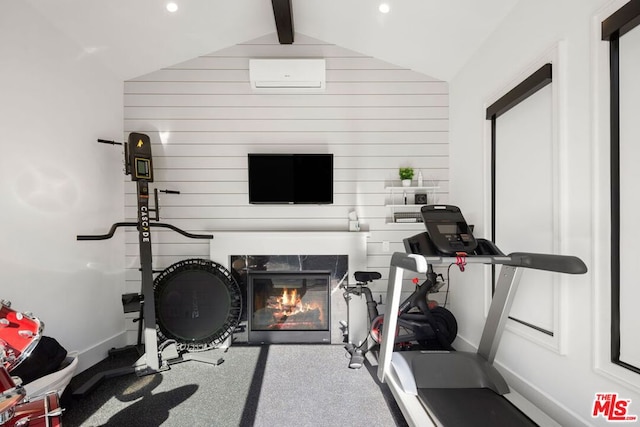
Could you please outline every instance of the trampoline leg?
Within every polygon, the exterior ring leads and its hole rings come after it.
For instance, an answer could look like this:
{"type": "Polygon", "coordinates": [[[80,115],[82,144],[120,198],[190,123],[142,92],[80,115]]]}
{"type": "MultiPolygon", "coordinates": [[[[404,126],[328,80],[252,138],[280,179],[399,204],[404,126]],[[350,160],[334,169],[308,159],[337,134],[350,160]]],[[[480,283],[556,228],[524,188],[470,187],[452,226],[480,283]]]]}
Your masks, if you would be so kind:
{"type": "Polygon", "coordinates": [[[187,353],[182,356],[183,361],[187,361],[191,360],[211,364],[217,366],[223,363],[224,359],[220,357],[215,357],[212,353],[217,350],[207,350],[209,351],[194,353],[187,353]]]}

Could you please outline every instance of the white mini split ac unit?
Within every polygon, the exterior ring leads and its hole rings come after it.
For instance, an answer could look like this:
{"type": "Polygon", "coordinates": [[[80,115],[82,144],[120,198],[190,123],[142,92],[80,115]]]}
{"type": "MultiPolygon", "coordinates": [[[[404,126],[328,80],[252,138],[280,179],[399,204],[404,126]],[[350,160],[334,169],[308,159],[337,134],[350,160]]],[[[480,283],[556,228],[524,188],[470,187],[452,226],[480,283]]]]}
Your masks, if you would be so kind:
{"type": "Polygon", "coordinates": [[[326,84],[326,68],[325,59],[249,59],[249,71],[251,87],[254,91],[269,92],[320,92],[325,90],[326,84]]]}

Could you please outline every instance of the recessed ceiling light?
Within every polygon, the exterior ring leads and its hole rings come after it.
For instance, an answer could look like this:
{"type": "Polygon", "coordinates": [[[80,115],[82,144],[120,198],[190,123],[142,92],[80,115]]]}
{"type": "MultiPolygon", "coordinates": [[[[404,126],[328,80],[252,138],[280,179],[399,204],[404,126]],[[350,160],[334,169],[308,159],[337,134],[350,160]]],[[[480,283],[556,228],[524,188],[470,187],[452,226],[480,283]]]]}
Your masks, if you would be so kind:
{"type": "Polygon", "coordinates": [[[172,2],[168,3],[167,2],[166,8],[169,12],[173,13],[177,11],[178,10],[178,6],[176,3],[172,2]]]}
{"type": "Polygon", "coordinates": [[[381,3],[379,7],[379,11],[382,13],[387,13],[390,11],[390,7],[389,4],[385,3],[381,3]]]}

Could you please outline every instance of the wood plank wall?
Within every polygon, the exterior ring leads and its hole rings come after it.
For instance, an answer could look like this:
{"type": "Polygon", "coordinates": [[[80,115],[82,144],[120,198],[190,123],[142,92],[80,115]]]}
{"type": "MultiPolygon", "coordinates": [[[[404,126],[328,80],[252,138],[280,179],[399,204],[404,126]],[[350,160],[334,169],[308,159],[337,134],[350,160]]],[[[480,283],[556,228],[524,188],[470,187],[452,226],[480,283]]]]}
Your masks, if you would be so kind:
{"type": "MultiPolygon", "coordinates": [[[[349,211],[356,210],[363,229],[370,232],[367,253],[368,268],[380,271],[384,279],[372,288],[377,291],[385,291],[390,253],[403,250],[402,239],[422,231],[424,227],[414,224],[388,224],[389,216],[387,185],[399,185],[398,170],[399,166],[411,166],[422,171],[426,183],[437,182],[437,202],[448,202],[448,83],[297,33],[294,45],[279,45],[274,33],[124,82],[124,132],[144,132],[151,137],[155,165],[155,188],[181,191],[180,195],[161,195],[161,220],[192,232],[208,232],[240,230],[320,230],[347,231],[349,211]],[[334,204],[321,206],[296,205],[276,206],[248,204],[247,155],[251,152],[286,153],[334,153],[334,204]],[[254,94],[249,87],[249,58],[317,57],[327,59],[327,90],[319,94],[254,94]],[[390,252],[383,251],[383,241],[389,242],[390,252]]],[[[175,262],[190,257],[209,257],[208,241],[187,239],[170,231],[157,231],[153,237],[154,269],[163,269],[175,262]]],[[[127,231],[127,290],[136,293],[141,288],[136,230],[127,231]]],[[[135,185],[129,182],[126,186],[125,212],[128,221],[136,219],[135,185]]]]}

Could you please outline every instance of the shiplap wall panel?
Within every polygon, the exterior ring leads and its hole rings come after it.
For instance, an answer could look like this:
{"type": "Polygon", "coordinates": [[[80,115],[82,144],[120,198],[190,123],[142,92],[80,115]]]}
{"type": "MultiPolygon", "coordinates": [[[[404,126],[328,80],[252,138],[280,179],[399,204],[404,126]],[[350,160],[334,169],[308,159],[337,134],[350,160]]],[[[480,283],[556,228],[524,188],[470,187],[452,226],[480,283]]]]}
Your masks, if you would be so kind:
{"type": "MultiPolygon", "coordinates": [[[[234,169],[222,168],[220,169],[164,169],[156,175],[158,182],[193,181],[242,181],[247,179],[247,171],[234,169]]],[[[370,181],[374,181],[379,180],[381,174],[392,174],[397,175],[398,167],[393,165],[390,161],[397,160],[400,164],[403,158],[399,157],[395,159],[389,159],[389,168],[385,169],[334,169],[334,179],[337,183],[341,181],[350,181],[352,182],[361,180],[370,181]]],[[[427,179],[431,179],[432,176],[439,180],[445,179],[448,171],[443,168],[434,169],[423,168],[429,172],[427,179]]],[[[364,159],[354,159],[354,161],[364,161],[364,159]]],[[[409,159],[404,162],[409,164],[409,159]]],[[[410,163],[415,163],[412,159],[410,163]]]]}
{"type": "MultiPolygon", "coordinates": [[[[161,212],[163,217],[170,207],[191,207],[228,206],[236,206],[248,203],[248,198],[246,194],[228,194],[223,193],[221,194],[212,194],[207,198],[203,198],[201,194],[182,194],[178,196],[169,195],[160,197],[160,202],[162,207],[161,212]]],[[[351,196],[347,194],[334,195],[334,205],[348,205],[351,201],[351,196]]],[[[374,194],[367,194],[362,196],[362,203],[365,205],[374,205],[379,199],[378,195],[374,194]]],[[[125,203],[127,207],[136,208],[136,194],[125,195],[125,203]]]]}
{"type": "MultiPolygon", "coordinates": [[[[248,56],[243,57],[221,56],[201,56],[173,66],[167,67],[165,69],[178,70],[207,70],[216,69],[220,70],[229,69],[233,69],[240,70],[245,69],[248,56]]],[[[361,55],[359,56],[331,57],[325,57],[327,70],[369,70],[373,69],[382,70],[400,70],[404,68],[390,63],[375,61],[371,61],[371,57],[361,55]]],[[[446,83],[429,77],[422,74],[421,80],[447,85],[446,83]]],[[[266,57],[262,53],[253,57],[266,57]]],[[[140,77],[135,81],[144,81],[144,77],[140,77]]]]}
{"type": "MultiPolygon", "coordinates": [[[[343,107],[318,108],[314,107],[299,108],[283,107],[258,107],[254,108],[232,107],[201,107],[197,108],[183,107],[159,107],[153,109],[153,120],[234,120],[257,119],[279,119],[286,118],[291,120],[312,118],[316,120],[366,120],[391,119],[404,120],[419,119],[423,120],[426,114],[432,120],[448,119],[448,109],[444,107],[425,107],[397,108],[376,107],[355,109],[343,107]]],[[[146,115],[150,114],[149,107],[129,107],[127,111],[127,121],[144,120],[151,120],[146,115]]]]}
{"type": "MultiPolygon", "coordinates": [[[[240,157],[232,156],[227,157],[217,156],[205,156],[164,157],[154,158],[154,170],[189,169],[240,169],[246,173],[246,167],[247,159],[246,154],[240,157]]],[[[446,168],[448,160],[447,156],[438,155],[434,156],[413,156],[414,160],[418,162],[426,168],[446,168]]],[[[352,158],[346,157],[334,158],[334,170],[344,170],[343,176],[347,176],[353,169],[348,167],[349,161],[353,162],[352,158]]],[[[383,169],[389,162],[389,157],[382,158],[371,156],[367,161],[367,169],[383,169]]],[[[249,175],[245,173],[245,178],[249,175]]]]}
{"type": "MultiPolygon", "coordinates": [[[[273,105],[295,107],[334,107],[345,106],[354,108],[379,107],[389,106],[394,107],[440,107],[447,106],[448,100],[448,94],[435,93],[431,94],[395,94],[391,93],[369,94],[355,94],[351,93],[341,94],[321,93],[311,94],[263,94],[245,93],[229,94],[225,93],[219,94],[204,93],[198,94],[148,94],[124,93],[125,106],[143,106],[151,108],[165,106],[182,106],[191,107],[195,106],[210,107],[214,106],[229,107],[268,107],[273,105]]],[[[248,78],[245,84],[249,85],[248,78]]]]}
{"type": "MultiPolygon", "coordinates": [[[[247,181],[241,181],[233,182],[229,181],[207,182],[179,181],[173,181],[169,182],[156,180],[155,188],[180,191],[181,195],[177,196],[173,195],[160,195],[159,197],[161,206],[174,205],[184,205],[186,203],[180,202],[180,198],[187,194],[200,195],[215,195],[220,198],[222,194],[236,196],[241,195],[248,197],[246,193],[247,181]]],[[[334,197],[338,200],[334,200],[334,204],[339,203],[343,195],[349,196],[357,193],[363,200],[368,201],[367,195],[374,194],[378,197],[383,197],[387,194],[380,186],[379,181],[360,181],[356,183],[352,182],[334,182],[334,197]]],[[[448,181],[439,181],[439,190],[435,193],[439,196],[439,203],[444,203],[443,197],[448,193],[448,181]]],[[[135,186],[126,185],[127,189],[126,194],[131,195],[135,195],[136,191],[135,186]]],[[[134,198],[130,206],[135,206],[136,202],[134,198]]],[[[200,199],[202,204],[206,203],[206,199],[200,199]]],[[[352,199],[347,199],[351,203],[352,199]]]]}
{"type": "MultiPolygon", "coordinates": [[[[136,86],[132,83],[143,82],[187,82],[187,84],[195,82],[244,82],[249,80],[248,57],[247,62],[242,69],[164,69],[149,75],[130,81],[129,86],[136,86]]],[[[333,70],[326,68],[327,90],[331,90],[330,85],[340,82],[391,82],[399,80],[406,82],[433,82],[433,80],[425,80],[425,76],[419,73],[405,69],[388,70],[384,69],[367,69],[365,74],[361,73],[364,70],[352,69],[333,70]]],[[[423,84],[423,86],[433,86],[441,93],[446,93],[446,85],[438,82],[434,85],[423,84]]],[[[420,91],[420,87],[416,86],[416,90],[420,91]]]]}
{"type": "MultiPolygon", "coordinates": [[[[252,44],[242,43],[204,56],[208,57],[237,58],[338,58],[364,57],[352,51],[330,44],[302,44],[297,39],[294,44],[285,46],[276,44],[252,44]]],[[[185,66],[189,61],[177,65],[180,67],[185,66]]],[[[147,78],[144,75],[142,79],[147,78]]]]}
{"type": "MultiPolygon", "coordinates": [[[[221,193],[219,194],[212,194],[206,198],[201,194],[181,194],[180,196],[168,195],[159,197],[162,208],[161,210],[162,216],[166,215],[166,209],[173,207],[225,206],[231,206],[235,207],[247,203],[248,199],[247,194],[239,194],[221,193]]],[[[379,207],[380,194],[370,193],[358,193],[358,201],[361,206],[379,207]]],[[[337,206],[352,206],[354,192],[350,193],[335,194],[333,204],[337,206]]],[[[136,209],[136,194],[126,194],[125,199],[126,207],[130,207],[136,209]]]]}
{"type": "MultiPolygon", "coordinates": [[[[345,231],[347,227],[347,213],[349,209],[344,210],[345,218],[329,217],[324,216],[322,210],[318,210],[311,218],[302,216],[298,217],[287,216],[272,218],[266,218],[261,215],[258,207],[254,207],[256,217],[250,218],[224,218],[220,217],[210,218],[169,218],[163,215],[162,221],[192,232],[202,232],[210,230],[227,230],[239,231],[248,230],[260,230],[277,231],[310,229],[312,224],[314,231],[345,231]]],[[[386,224],[384,217],[368,215],[365,208],[360,209],[356,206],[356,211],[365,211],[365,214],[357,214],[365,230],[372,230],[371,242],[381,241],[375,230],[395,231],[395,239],[387,240],[399,242],[405,237],[413,235],[421,231],[421,228],[411,224],[407,225],[386,224]]],[[[167,266],[154,266],[154,268],[163,268],[167,266]]],[[[128,220],[135,220],[134,217],[128,220]]]]}
{"type": "MultiPolygon", "coordinates": [[[[252,94],[252,89],[244,82],[191,81],[187,82],[160,81],[146,82],[125,83],[125,93],[129,94],[162,95],[207,94],[225,94],[248,95],[252,94]]],[[[446,94],[447,86],[445,82],[372,82],[333,82],[328,85],[325,94],[334,95],[406,94],[416,95],[421,94],[446,94]]]]}
{"type": "MultiPolygon", "coordinates": [[[[447,144],[448,132],[399,132],[391,133],[362,131],[364,132],[296,132],[292,131],[284,132],[262,132],[245,130],[238,132],[190,132],[170,133],[159,131],[157,141],[151,143],[156,146],[154,154],[158,151],[162,151],[162,146],[169,144],[228,144],[232,143],[277,145],[281,144],[298,145],[303,141],[313,144],[331,142],[336,145],[347,143],[352,144],[395,144],[399,143],[416,144],[447,144]]],[[[368,153],[364,150],[363,154],[368,153]]]]}
{"type": "Polygon", "coordinates": [[[141,132],[153,132],[160,129],[164,132],[232,132],[242,131],[248,128],[261,132],[305,131],[310,132],[357,132],[362,131],[387,132],[410,132],[414,131],[439,132],[446,132],[448,128],[448,121],[444,119],[434,119],[430,120],[424,119],[362,119],[354,120],[332,119],[328,120],[316,119],[299,119],[293,120],[285,118],[282,119],[234,119],[210,120],[206,119],[192,120],[126,120],[126,130],[137,129],[141,132]]]}
{"type": "MultiPolygon", "coordinates": [[[[319,217],[327,219],[342,219],[347,218],[349,208],[341,206],[290,205],[281,206],[267,205],[256,205],[254,206],[241,207],[233,206],[181,206],[177,207],[171,206],[162,208],[161,213],[164,218],[181,219],[199,218],[220,219],[228,218],[241,219],[259,219],[264,216],[291,219],[311,219],[319,217]]],[[[134,207],[127,207],[124,214],[128,217],[134,217],[137,209],[134,207]]],[[[374,207],[380,212],[373,212],[379,216],[383,208],[374,207]]],[[[345,223],[340,228],[344,229],[345,223]]]]}
{"type": "MultiPolygon", "coordinates": [[[[124,132],[144,132],[150,135],[154,157],[155,188],[181,191],[179,195],[159,194],[161,221],[192,232],[214,234],[214,240],[193,240],[163,229],[155,230],[152,239],[154,269],[162,270],[174,262],[191,257],[208,257],[210,244],[215,244],[215,231],[270,231],[307,230],[347,231],[349,211],[356,210],[363,229],[368,231],[367,267],[380,271],[384,278],[371,286],[376,295],[386,292],[390,253],[405,250],[401,240],[424,230],[419,224],[387,224],[389,195],[385,187],[399,184],[398,167],[411,166],[422,171],[426,185],[437,185],[436,195],[440,203],[448,202],[449,184],[448,83],[347,49],[298,34],[294,45],[280,45],[274,33],[135,78],[124,83],[124,132]],[[334,153],[334,203],[330,205],[252,205],[248,203],[246,154],[251,152],[302,153],[334,153]],[[249,86],[249,58],[326,58],[328,87],[324,93],[254,93],[249,86]],[[383,241],[389,241],[390,252],[383,252],[383,241]]],[[[129,229],[126,233],[127,290],[133,292],[140,290],[137,232],[129,229]]],[[[127,220],[134,221],[136,210],[135,185],[129,181],[125,185],[125,213],[127,220]]],[[[406,279],[404,292],[410,292],[413,285],[406,279]]]]}
{"type": "MultiPolygon", "coordinates": [[[[411,150],[415,156],[448,156],[448,146],[444,144],[413,144],[396,143],[392,145],[384,144],[332,145],[333,154],[344,161],[346,157],[367,157],[376,158],[380,156],[389,157],[411,150]]],[[[154,164],[157,168],[159,159],[201,156],[217,157],[221,155],[211,156],[211,146],[202,144],[158,145],[152,145],[154,164]]],[[[217,151],[224,153],[224,157],[246,156],[247,146],[261,148],[257,146],[245,144],[241,145],[233,144],[216,144],[217,151]]],[[[266,148],[274,152],[287,152],[291,150],[291,144],[268,144],[266,148]]],[[[318,152],[327,148],[326,144],[315,142],[305,143],[305,149],[310,152],[318,152]]]]}

